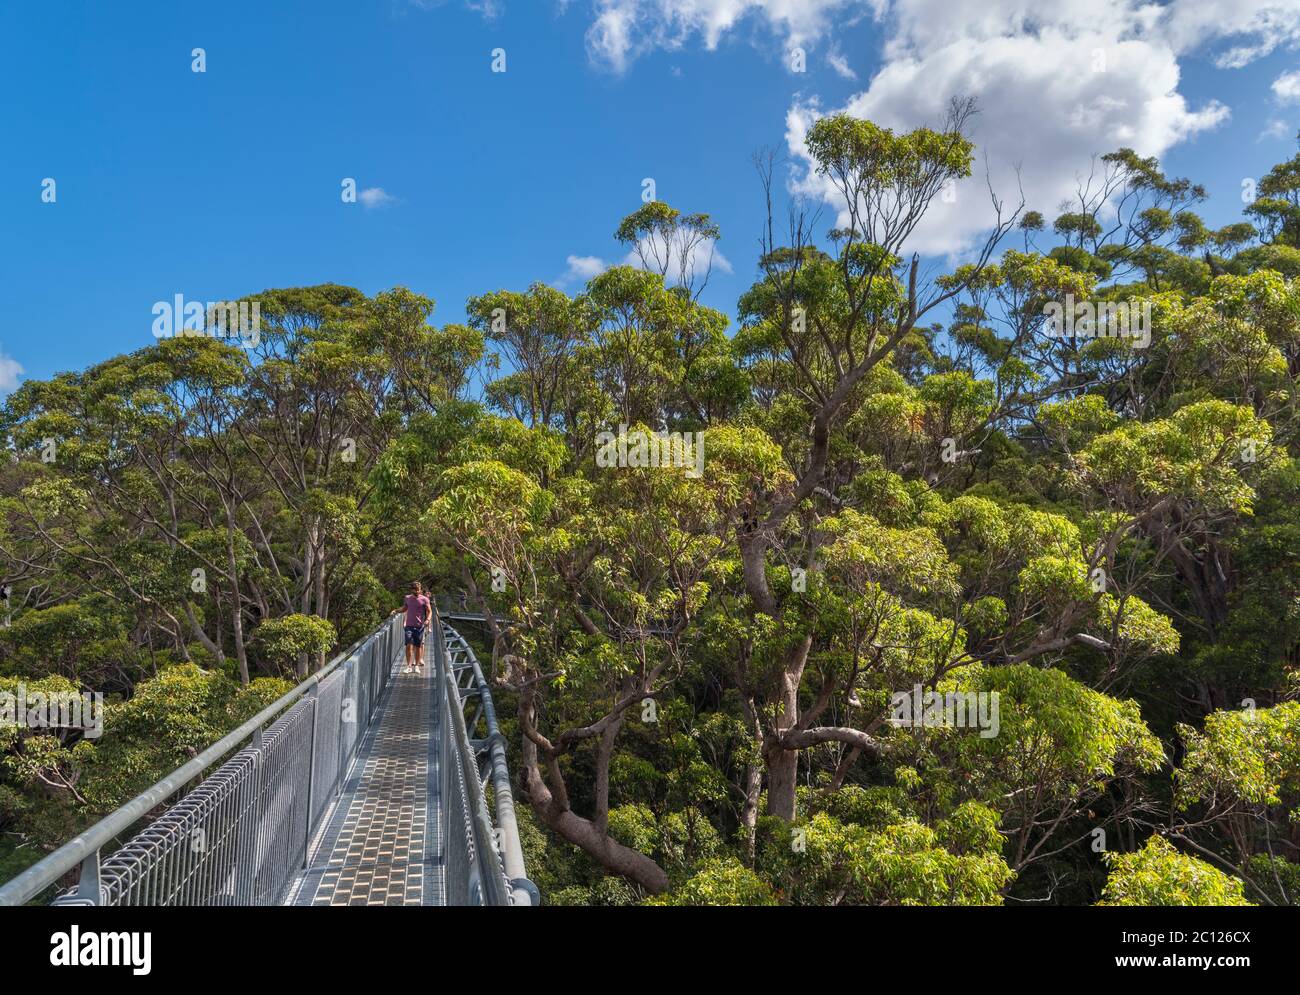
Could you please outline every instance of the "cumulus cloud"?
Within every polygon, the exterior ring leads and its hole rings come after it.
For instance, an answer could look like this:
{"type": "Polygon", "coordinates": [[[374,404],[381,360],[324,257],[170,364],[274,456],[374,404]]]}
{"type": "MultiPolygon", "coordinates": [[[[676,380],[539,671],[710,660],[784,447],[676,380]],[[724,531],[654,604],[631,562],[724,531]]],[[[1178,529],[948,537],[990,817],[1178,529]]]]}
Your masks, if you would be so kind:
{"type": "MultiPolygon", "coordinates": [[[[1053,0],[988,0],[959,4],[946,0],[594,0],[586,44],[593,61],[619,73],[652,48],[675,50],[694,40],[711,50],[746,21],[764,27],[774,41],[788,46],[817,44],[865,15],[875,17],[884,35],[879,71],[843,107],[823,107],[813,98],[797,101],[787,116],[787,141],[793,155],[807,165],[802,138],[817,115],[842,110],[899,130],[940,123],[951,96],[975,96],[982,111],[970,126],[981,155],[973,177],[959,187],[955,204],[936,204],[911,246],[929,253],[958,254],[974,243],[992,218],[985,179],[1008,204],[1019,203],[1022,188],[1027,207],[1051,214],[1094,166],[1094,156],[1125,146],[1155,156],[1226,121],[1230,110],[1217,100],[1192,104],[1179,92],[1181,59],[1195,52],[1223,68],[1241,67],[1275,51],[1300,46],[1300,0],[1053,0]]],[[[830,186],[805,170],[795,188],[835,205],[830,186]]],[[[1273,86],[1278,99],[1300,101],[1300,84],[1285,74],[1273,86]]],[[[827,60],[846,79],[853,70],[836,43],[830,49],[827,60]]]]}
{"type": "Polygon", "coordinates": [[[787,116],[787,140],[791,153],[807,167],[795,183],[796,190],[838,208],[834,187],[811,171],[803,140],[808,128],[820,114],[839,110],[899,130],[941,124],[948,100],[955,95],[976,97],[980,112],[967,126],[979,152],[973,177],[958,185],[953,203],[936,202],[908,246],[923,253],[958,256],[976,244],[993,219],[988,186],[1012,208],[1024,196],[1026,207],[1052,214],[1094,167],[1094,156],[1126,146],[1144,155],[1163,155],[1169,148],[1226,121],[1230,110],[1215,100],[1194,107],[1178,92],[1180,48],[1226,36],[1217,26],[1197,34],[1188,20],[1180,22],[1175,45],[1167,25],[1173,14],[1164,8],[1118,0],[1065,0],[1051,8],[1032,6],[1019,0],[987,0],[978,5],[954,5],[942,0],[899,0],[885,14],[884,64],[865,88],[842,107],[822,108],[814,99],[795,103],[787,116]]]}
{"type": "Polygon", "coordinates": [[[631,249],[622,261],[624,265],[663,273],[668,285],[680,284],[699,290],[701,283],[714,272],[734,273],[733,266],[718,248],[715,239],[703,238],[688,243],[678,234],[667,240],[654,234],[643,239],[631,249]]]}
{"type": "MultiPolygon", "coordinates": [[[[1050,5],[1037,0],[983,0],[977,3],[955,4],[948,0],[591,0],[593,18],[586,36],[590,56],[620,73],[638,57],[655,48],[678,49],[695,37],[712,51],[724,35],[749,21],[765,26],[770,34],[787,46],[813,44],[867,16],[895,24],[895,40],[934,49],[957,40],[969,29],[978,37],[1006,29],[1015,34],[1034,35],[1041,27],[1061,23],[1094,26],[1122,38],[1160,36],[1162,43],[1179,56],[1209,45],[1217,48],[1213,61],[1221,68],[1238,68],[1278,50],[1300,46],[1300,0],[1170,0],[1165,4],[1145,0],[1056,0],[1050,5]]],[[[556,0],[561,13],[571,5],[571,0],[556,0]]],[[[479,0],[484,6],[497,7],[501,0],[479,0]]],[[[441,3],[445,0],[414,0],[422,4],[441,3]]]]}
{"type": "Polygon", "coordinates": [[[359,200],[366,209],[373,209],[390,205],[396,202],[396,198],[389,194],[382,187],[374,187],[361,190],[358,195],[359,200]]]}
{"type": "Polygon", "coordinates": [[[15,360],[0,352],[0,398],[16,389],[24,371],[22,366],[15,360]]]}
{"type": "Polygon", "coordinates": [[[599,257],[595,256],[582,256],[570,254],[566,257],[567,269],[553,284],[558,287],[563,287],[576,283],[585,283],[609,268],[609,264],[599,257]]]}
{"type": "Polygon", "coordinates": [[[845,56],[841,52],[833,51],[827,54],[827,60],[834,71],[844,79],[855,80],[858,78],[856,73],[849,64],[845,56]]]}
{"type": "Polygon", "coordinates": [[[810,45],[825,37],[835,22],[841,25],[879,9],[884,0],[594,0],[595,17],[586,34],[587,49],[592,60],[617,72],[624,72],[634,60],[654,48],[679,49],[690,40],[698,37],[709,51],[715,49],[723,35],[735,29],[742,21],[752,19],[762,24],[788,47],[810,45]]]}
{"type": "Polygon", "coordinates": [[[683,281],[696,287],[710,272],[734,273],[732,265],[711,239],[701,239],[683,253],[684,244],[676,237],[667,245],[663,239],[651,236],[632,248],[621,260],[611,263],[598,256],[569,255],[566,259],[567,269],[552,284],[559,288],[583,284],[615,265],[622,265],[664,273],[669,286],[683,281]]]}
{"type": "Polygon", "coordinates": [[[1152,14],[1169,43],[1180,54],[1208,45],[1218,45],[1222,48],[1215,57],[1215,64],[1221,68],[1239,68],[1280,49],[1293,48],[1300,44],[1300,0],[1175,0],[1164,8],[1159,8],[1152,14]]]}
{"type": "Polygon", "coordinates": [[[1300,69],[1284,73],[1275,79],[1270,87],[1279,101],[1283,103],[1295,103],[1300,102],[1300,69]]]}

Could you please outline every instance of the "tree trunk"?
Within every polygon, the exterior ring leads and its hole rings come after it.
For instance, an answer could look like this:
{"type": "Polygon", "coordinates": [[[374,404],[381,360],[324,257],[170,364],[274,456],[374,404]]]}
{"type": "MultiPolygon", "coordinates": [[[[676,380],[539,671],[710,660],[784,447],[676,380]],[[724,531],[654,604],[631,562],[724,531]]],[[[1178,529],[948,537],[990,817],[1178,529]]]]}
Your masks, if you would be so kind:
{"type": "Polygon", "coordinates": [[[756,858],[756,826],[762,786],[762,767],[758,764],[749,764],[745,770],[745,798],[741,815],[741,822],[745,830],[748,863],[752,866],[756,858]]]}
{"type": "Polygon", "coordinates": [[[791,650],[781,677],[780,703],[781,711],[777,718],[777,736],[772,737],[764,754],[768,771],[768,813],[788,821],[793,821],[796,816],[796,787],[798,763],[798,750],[788,750],[780,746],[779,733],[795,727],[799,718],[799,688],[812,644],[812,636],[807,634],[791,650]]]}
{"type": "Polygon", "coordinates": [[[228,506],[226,510],[227,524],[227,547],[228,567],[230,574],[232,594],[232,626],[241,686],[246,687],[251,683],[243,630],[242,609],[242,596],[238,581],[238,569],[235,555],[233,538],[235,527],[233,516],[228,506]]]}
{"type": "Polygon", "coordinates": [[[316,534],[314,526],[309,526],[304,542],[303,555],[303,567],[302,590],[300,608],[301,613],[307,615],[311,614],[312,595],[314,590],[316,534]]]}
{"type": "MultiPolygon", "coordinates": [[[[558,764],[552,761],[549,768],[557,781],[555,793],[549,788],[541,772],[537,745],[525,733],[522,750],[529,801],[541,822],[567,841],[579,847],[606,870],[629,879],[653,894],[661,893],[668,888],[668,875],[653,859],[614,840],[593,821],[580,817],[570,809],[558,764]]],[[[520,713],[530,707],[521,695],[520,713]]]]}
{"type": "Polygon", "coordinates": [[[741,823],[745,830],[748,865],[753,866],[756,856],[756,827],[762,789],[762,757],[764,741],[762,727],[752,699],[746,694],[741,700],[742,707],[746,723],[759,752],[759,760],[746,765],[744,776],[744,801],[741,814],[741,823]]]}
{"type": "Polygon", "coordinates": [[[831,792],[837,791],[842,787],[845,777],[860,755],[862,750],[855,745],[845,752],[837,766],[831,782],[831,792]]]}
{"type": "Polygon", "coordinates": [[[530,792],[534,810],[545,825],[569,842],[577,846],[594,859],[606,870],[624,877],[643,887],[652,894],[659,894],[668,889],[668,875],[649,857],[620,843],[608,836],[600,834],[592,823],[567,809],[555,809],[544,803],[539,805],[530,792]]]}
{"type": "Polygon", "coordinates": [[[796,790],[798,759],[798,751],[774,747],[767,756],[768,785],[767,813],[791,823],[796,817],[796,790]]]}
{"type": "MultiPolygon", "coordinates": [[[[208,636],[199,623],[191,603],[187,597],[183,602],[185,613],[198,640],[215,658],[219,665],[224,665],[225,659],[224,652],[219,644],[208,636]]],[[[190,659],[187,648],[185,652],[186,660],[190,659]]]]}

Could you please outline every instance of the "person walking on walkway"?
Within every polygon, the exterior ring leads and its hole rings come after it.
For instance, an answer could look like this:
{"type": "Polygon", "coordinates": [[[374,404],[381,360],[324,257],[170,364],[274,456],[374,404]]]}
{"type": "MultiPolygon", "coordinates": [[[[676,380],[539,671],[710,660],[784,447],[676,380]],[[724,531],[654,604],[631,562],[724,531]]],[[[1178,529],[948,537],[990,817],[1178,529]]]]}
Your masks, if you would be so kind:
{"type": "Polygon", "coordinates": [[[423,655],[423,643],[425,634],[431,630],[433,612],[429,598],[423,592],[422,585],[418,580],[411,584],[411,592],[405,596],[403,607],[396,609],[392,614],[405,611],[404,627],[405,661],[404,673],[422,673],[423,655]]]}

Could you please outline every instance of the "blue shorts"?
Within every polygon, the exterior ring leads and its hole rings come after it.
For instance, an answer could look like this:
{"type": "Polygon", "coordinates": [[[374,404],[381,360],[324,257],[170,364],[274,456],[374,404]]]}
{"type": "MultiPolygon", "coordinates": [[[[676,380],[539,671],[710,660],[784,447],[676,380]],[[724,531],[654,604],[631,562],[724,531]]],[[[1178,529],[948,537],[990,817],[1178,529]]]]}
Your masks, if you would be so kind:
{"type": "Polygon", "coordinates": [[[405,645],[418,647],[422,646],[424,631],[424,626],[404,626],[405,640],[404,638],[405,645]]]}

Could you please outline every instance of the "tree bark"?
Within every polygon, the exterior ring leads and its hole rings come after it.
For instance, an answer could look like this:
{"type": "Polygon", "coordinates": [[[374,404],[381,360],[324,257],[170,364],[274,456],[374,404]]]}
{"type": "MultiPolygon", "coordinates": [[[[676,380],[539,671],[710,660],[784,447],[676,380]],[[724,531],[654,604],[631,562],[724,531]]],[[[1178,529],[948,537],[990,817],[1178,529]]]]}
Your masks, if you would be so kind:
{"type": "Polygon", "coordinates": [[[241,686],[246,687],[250,684],[250,676],[243,630],[242,607],[242,596],[238,580],[238,568],[235,556],[233,535],[236,525],[228,505],[226,510],[227,524],[227,557],[231,583],[232,601],[232,623],[234,642],[240,678],[241,686]]]}
{"type": "MultiPolygon", "coordinates": [[[[538,746],[525,734],[522,749],[529,802],[543,824],[569,842],[577,846],[594,859],[606,870],[623,876],[656,895],[668,888],[668,875],[653,859],[612,839],[597,823],[579,816],[571,810],[557,762],[552,761],[547,765],[558,788],[554,792],[548,786],[540,768],[538,746]]],[[[530,722],[528,696],[522,694],[520,705],[521,718],[526,726],[530,722]]]]}
{"type": "Polygon", "coordinates": [[[199,624],[192,605],[187,597],[183,601],[185,613],[196,637],[207,650],[212,653],[219,665],[224,664],[225,660],[224,652],[219,644],[208,636],[199,624]]]}
{"type": "Polygon", "coordinates": [[[768,814],[790,822],[796,818],[796,792],[798,757],[798,751],[773,747],[767,755],[768,787],[767,808],[768,814]]]}
{"type": "MultiPolygon", "coordinates": [[[[756,828],[762,788],[762,778],[763,766],[760,760],[746,765],[744,776],[744,798],[741,814],[741,823],[745,830],[748,863],[752,866],[756,858],[756,828]]],[[[762,729],[752,699],[743,696],[742,705],[747,725],[761,756],[764,739],[762,729]]]]}
{"type": "Polygon", "coordinates": [[[796,791],[798,760],[798,749],[787,749],[781,734],[796,727],[799,717],[799,688],[812,644],[812,635],[805,635],[790,651],[781,677],[780,702],[781,711],[777,719],[777,735],[769,739],[765,753],[769,777],[767,809],[770,814],[791,822],[796,816],[796,791]]]}

